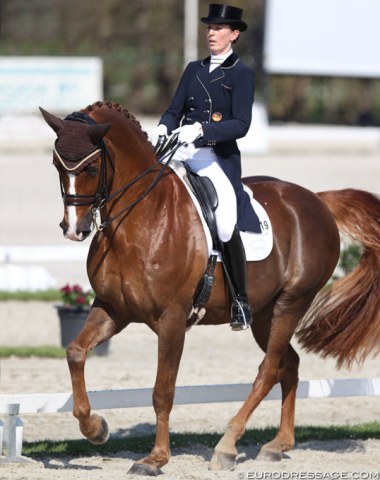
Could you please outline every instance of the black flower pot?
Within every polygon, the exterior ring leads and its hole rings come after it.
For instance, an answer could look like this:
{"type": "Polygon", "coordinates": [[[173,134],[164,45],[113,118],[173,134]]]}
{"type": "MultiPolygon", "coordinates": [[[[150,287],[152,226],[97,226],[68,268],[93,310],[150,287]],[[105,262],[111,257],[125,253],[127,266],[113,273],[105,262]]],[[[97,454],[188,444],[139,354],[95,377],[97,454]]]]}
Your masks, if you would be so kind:
{"type": "MultiPolygon", "coordinates": [[[[77,309],[73,308],[68,308],[64,306],[56,306],[60,321],[61,341],[61,345],[66,348],[71,342],[75,338],[77,337],[83,328],[89,312],[89,307],[82,307],[77,309]]],[[[108,355],[109,351],[109,339],[96,347],[92,352],[97,355],[102,356],[108,355]]]]}

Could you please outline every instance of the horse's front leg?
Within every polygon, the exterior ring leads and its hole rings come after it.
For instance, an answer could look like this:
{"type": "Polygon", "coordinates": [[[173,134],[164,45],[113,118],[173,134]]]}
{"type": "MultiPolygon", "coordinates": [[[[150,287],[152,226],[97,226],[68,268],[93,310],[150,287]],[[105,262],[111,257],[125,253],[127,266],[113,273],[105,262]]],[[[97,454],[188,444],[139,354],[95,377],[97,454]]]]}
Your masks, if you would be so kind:
{"type": "Polygon", "coordinates": [[[183,349],[186,328],[185,315],[182,309],[177,309],[166,313],[159,321],[158,336],[158,357],[157,372],[153,395],[153,404],[156,415],[156,435],[154,447],[148,456],[140,460],[133,465],[128,473],[135,474],[154,476],[158,474],[159,468],[167,464],[170,458],[169,429],[169,416],[173,405],[175,390],[175,384],[183,349]]]}
{"type": "Polygon", "coordinates": [[[102,444],[106,442],[108,438],[108,426],[105,420],[100,416],[96,414],[91,414],[91,409],[86,390],[84,370],[87,353],[100,343],[109,339],[116,333],[115,324],[103,308],[94,306],[90,311],[85,326],[79,335],[70,344],[67,349],[67,359],[70,371],[73,391],[73,414],[79,421],[80,429],[83,434],[91,443],[98,444],[102,444]]]}

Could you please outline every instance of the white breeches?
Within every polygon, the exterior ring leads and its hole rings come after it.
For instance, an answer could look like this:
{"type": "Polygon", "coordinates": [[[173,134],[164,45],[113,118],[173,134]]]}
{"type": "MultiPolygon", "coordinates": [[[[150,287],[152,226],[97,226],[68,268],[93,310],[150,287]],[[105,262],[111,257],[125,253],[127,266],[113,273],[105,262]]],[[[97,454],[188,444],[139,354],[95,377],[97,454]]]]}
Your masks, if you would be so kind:
{"type": "Polygon", "coordinates": [[[215,187],[218,197],[218,206],[215,212],[218,236],[221,242],[226,242],[230,240],[237,221],[237,203],[235,191],[230,181],[223,171],[212,148],[195,148],[193,144],[180,147],[175,154],[174,159],[184,161],[189,168],[200,176],[204,176],[209,178],[215,187]]]}

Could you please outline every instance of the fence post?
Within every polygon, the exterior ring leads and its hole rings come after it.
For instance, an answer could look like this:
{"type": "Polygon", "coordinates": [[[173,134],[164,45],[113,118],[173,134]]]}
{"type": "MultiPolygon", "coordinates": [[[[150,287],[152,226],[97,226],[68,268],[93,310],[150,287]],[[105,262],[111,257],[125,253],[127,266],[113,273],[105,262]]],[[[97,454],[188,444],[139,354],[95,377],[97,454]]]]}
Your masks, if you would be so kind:
{"type": "Polygon", "coordinates": [[[18,417],[20,406],[19,404],[8,404],[8,428],[7,451],[7,460],[11,462],[15,461],[19,457],[21,456],[22,452],[23,426],[22,419],[18,417]]]}
{"type": "Polygon", "coordinates": [[[3,447],[3,437],[4,425],[2,421],[0,419],[0,456],[2,455],[3,447]]]}

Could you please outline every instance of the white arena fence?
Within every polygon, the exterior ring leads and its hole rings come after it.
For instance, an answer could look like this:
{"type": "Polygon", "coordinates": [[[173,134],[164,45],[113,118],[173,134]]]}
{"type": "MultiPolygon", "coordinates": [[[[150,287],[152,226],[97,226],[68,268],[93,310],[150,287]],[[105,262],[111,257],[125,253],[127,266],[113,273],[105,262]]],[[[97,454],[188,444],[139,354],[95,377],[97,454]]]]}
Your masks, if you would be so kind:
{"type": "MultiPolygon", "coordinates": [[[[26,394],[0,395],[0,414],[7,417],[7,430],[4,436],[4,425],[0,421],[0,456],[3,451],[3,435],[7,453],[6,461],[17,461],[22,453],[23,423],[19,415],[30,414],[42,414],[68,412],[72,411],[73,405],[72,393],[58,393],[54,394],[26,394]]],[[[339,379],[300,381],[297,390],[297,399],[337,397],[380,396],[380,378],[360,378],[356,379],[339,379]]],[[[217,403],[244,401],[250,393],[252,386],[251,382],[243,384],[227,384],[182,386],[176,387],[174,405],[217,403]]],[[[87,392],[93,410],[142,407],[152,406],[152,388],[143,388],[141,389],[123,389],[87,392]]],[[[276,384],[264,400],[281,400],[281,386],[276,384]]]]}

